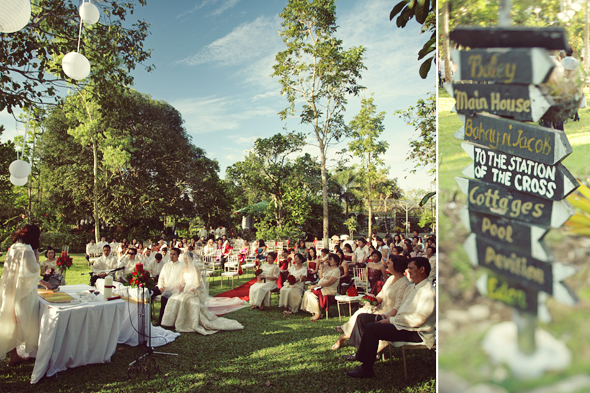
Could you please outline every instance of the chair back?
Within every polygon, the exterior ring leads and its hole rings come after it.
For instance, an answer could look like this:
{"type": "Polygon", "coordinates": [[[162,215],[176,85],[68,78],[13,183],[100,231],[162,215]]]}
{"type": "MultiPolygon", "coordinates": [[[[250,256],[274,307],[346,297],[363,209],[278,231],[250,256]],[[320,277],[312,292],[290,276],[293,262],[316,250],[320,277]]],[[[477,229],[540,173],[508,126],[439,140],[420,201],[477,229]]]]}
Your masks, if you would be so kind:
{"type": "Polygon", "coordinates": [[[355,267],[353,268],[354,278],[354,282],[355,286],[359,291],[363,290],[366,294],[369,290],[368,271],[368,269],[366,268],[355,267]]]}
{"type": "Polygon", "coordinates": [[[274,250],[278,251],[282,251],[284,248],[284,242],[277,242],[276,249],[274,250]]]}

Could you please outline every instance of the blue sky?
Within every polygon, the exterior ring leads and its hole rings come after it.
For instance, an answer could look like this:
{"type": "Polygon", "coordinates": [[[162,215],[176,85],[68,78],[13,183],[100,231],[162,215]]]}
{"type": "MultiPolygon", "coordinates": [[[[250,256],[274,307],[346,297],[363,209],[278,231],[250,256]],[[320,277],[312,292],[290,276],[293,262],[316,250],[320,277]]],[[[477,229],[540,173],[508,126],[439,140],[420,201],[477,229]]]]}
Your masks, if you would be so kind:
{"type": "MultiPolygon", "coordinates": [[[[144,46],[153,50],[151,61],[157,68],[149,74],[140,66],[133,72],[136,90],[149,94],[155,99],[167,101],[179,110],[194,144],[205,149],[209,157],[219,160],[222,177],[227,166],[244,158],[256,138],[269,137],[282,131],[285,125],[289,131],[310,132],[309,126],[301,125],[296,117],[282,122],[277,113],[287,106],[286,99],[280,95],[280,86],[276,78],[270,77],[277,52],[285,48],[278,34],[281,24],[279,15],[287,1],[271,0],[232,0],[158,1],[152,0],[144,7],[139,7],[133,16],[151,22],[151,33],[144,46]]],[[[385,131],[381,137],[391,145],[384,159],[390,169],[390,176],[398,178],[402,188],[430,188],[432,179],[423,170],[412,176],[406,171],[414,166],[406,160],[409,139],[418,134],[392,113],[398,109],[405,109],[434,88],[436,82],[433,70],[427,82],[418,76],[417,53],[428,36],[419,34],[419,25],[413,20],[402,30],[389,20],[389,13],[395,2],[388,0],[339,0],[337,4],[338,38],[342,39],[345,48],[361,45],[367,47],[362,83],[367,89],[358,97],[349,97],[346,120],[351,120],[359,111],[361,98],[373,94],[378,111],[386,111],[385,131]]],[[[7,113],[0,113],[0,124],[5,124],[7,131],[1,139],[11,139],[23,129],[15,130],[14,121],[7,113]]],[[[346,147],[346,140],[330,149],[329,157],[335,158],[335,152],[346,147]]],[[[304,149],[313,156],[319,156],[318,147],[308,145],[304,149]]]]}

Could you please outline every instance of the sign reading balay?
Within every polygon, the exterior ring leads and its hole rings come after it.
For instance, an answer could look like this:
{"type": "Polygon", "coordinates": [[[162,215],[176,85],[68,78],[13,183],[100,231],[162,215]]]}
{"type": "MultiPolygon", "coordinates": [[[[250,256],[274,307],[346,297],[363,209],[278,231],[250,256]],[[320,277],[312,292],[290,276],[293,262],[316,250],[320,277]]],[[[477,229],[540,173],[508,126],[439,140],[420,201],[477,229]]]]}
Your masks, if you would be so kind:
{"type": "Polygon", "coordinates": [[[539,121],[555,103],[540,84],[547,81],[556,66],[546,49],[567,49],[567,44],[563,30],[556,28],[490,28],[468,27],[455,29],[449,36],[458,44],[472,49],[453,51],[452,56],[457,68],[453,84],[447,88],[456,100],[455,108],[465,126],[455,133],[456,138],[465,141],[461,146],[474,161],[462,171],[465,177],[458,177],[457,182],[467,197],[466,207],[461,212],[462,221],[471,232],[464,246],[473,265],[487,268],[490,272],[481,277],[478,287],[483,295],[506,304],[520,311],[536,315],[542,300],[548,295],[565,304],[574,304],[578,299],[561,281],[575,273],[575,269],[555,261],[542,239],[551,227],[558,228],[575,212],[564,198],[579,186],[577,181],[560,162],[571,153],[572,149],[564,132],[530,123],[539,121]],[[547,295],[539,297],[541,291],[547,295]]]}

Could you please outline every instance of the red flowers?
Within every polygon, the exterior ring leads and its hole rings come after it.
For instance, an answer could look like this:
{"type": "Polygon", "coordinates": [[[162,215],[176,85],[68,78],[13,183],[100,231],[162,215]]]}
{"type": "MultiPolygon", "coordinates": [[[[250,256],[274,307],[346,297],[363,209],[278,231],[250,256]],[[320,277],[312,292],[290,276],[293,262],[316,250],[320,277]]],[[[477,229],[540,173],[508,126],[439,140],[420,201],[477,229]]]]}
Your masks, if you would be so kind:
{"type": "Polygon", "coordinates": [[[378,301],[376,297],[373,295],[368,294],[363,296],[363,302],[372,306],[376,306],[378,305],[378,301]]]}
{"type": "Polygon", "coordinates": [[[287,282],[288,281],[290,285],[295,285],[296,281],[297,281],[295,277],[293,275],[289,275],[287,278],[287,282]]]}
{"type": "Polygon", "coordinates": [[[73,262],[72,258],[67,255],[67,253],[62,253],[62,256],[61,256],[57,259],[56,264],[62,274],[65,270],[70,268],[72,266],[73,262]]]}
{"type": "Polygon", "coordinates": [[[352,297],[358,296],[358,292],[356,288],[351,286],[351,287],[348,288],[347,292],[347,296],[352,297]]]}
{"type": "Polygon", "coordinates": [[[149,271],[143,269],[143,265],[138,269],[136,264],[136,270],[135,270],[127,275],[127,282],[126,286],[130,286],[133,288],[141,287],[145,287],[149,289],[155,288],[156,285],[154,281],[151,277],[149,271]]]}
{"type": "Polygon", "coordinates": [[[255,271],[255,275],[258,276],[263,273],[262,269],[258,269],[255,271]]]}

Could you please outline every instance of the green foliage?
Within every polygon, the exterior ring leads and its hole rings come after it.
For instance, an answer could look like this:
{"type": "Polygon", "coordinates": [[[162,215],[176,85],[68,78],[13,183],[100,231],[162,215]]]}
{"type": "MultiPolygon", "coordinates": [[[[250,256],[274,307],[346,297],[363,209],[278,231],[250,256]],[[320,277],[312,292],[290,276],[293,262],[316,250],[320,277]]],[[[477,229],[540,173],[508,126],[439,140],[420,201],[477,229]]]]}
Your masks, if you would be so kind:
{"type": "MultiPolygon", "coordinates": [[[[79,25],[78,3],[59,0],[41,0],[32,5],[32,17],[27,26],[18,32],[0,35],[0,76],[0,111],[5,109],[12,114],[15,107],[30,107],[47,101],[48,97],[56,96],[57,90],[65,85],[64,81],[66,77],[61,68],[61,60],[66,53],[76,50],[79,25]],[[51,73],[58,78],[50,77],[51,73]]],[[[129,74],[136,66],[149,58],[151,51],[143,49],[143,43],[148,34],[148,25],[144,20],[133,23],[127,21],[128,14],[133,14],[137,2],[122,2],[112,0],[96,3],[101,12],[101,21],[95,25],[83,27],[80,52],[87,57],[92,66],[90,76],[81,84],[92,83],[102,94],[133,83],[133,77],[129,74]]],[[[139,5],[145,5],[145,0],[138,0],[139,5]]],[[[76,82],[67,78],[70,83],[76,82]]],[[[152,66],[147,66],[148,72],[152,66]]]]}
{"type": "Polygon", "coordinates": [[[409,20],[415,17],[417,22],[423,26],[422,33],[426,30],[431,31],[431,35],[418,54],[418,60],[425,59],[420,66],[419,73],[422,79],[426,79],[431,68],[434,57],[434,52],[436,48],[436,23],[435,19],[436,9],[436,0],[401,0],[391,11],[389,16],[392,21],[397,15],[396,24],[398,28],[404,28],[409,20]]]}
{"type": "Polygon", "coordinates": [[[409,107],[406,111],[400,110],[395,111],[394,114],[397,115],[409,125],[415,128],[419,133],[418,139],[410,140],[410,151],[407,160],[414,161],[415,165],[411,173],[415,173],[420,168],[426,168],[430,174],[436,176],[436,141],[437,137],[436,120],[436,94],[429,93],[426,99],[418,99],[416,106],[409,107]]]}
{"type": "Polygon", "coordinates": [[[358,225],[355,217],[349,217],[344,223],[348,229],[350,234],[350,238],[352,239],[353,237],[353,233],[357,231],[358,229],[358,225]]]}
{"type": "Polygon", "coordinates": [[[320,152],[320,161],[323,213],[323,237],[327,239],[329,226],[328,179],[326,167],[326,153],[330,144],[344,136],[345,126],[343,115],[349,94],[356,95],[364,88],[357,83],[364,68],[363,61],[365,47],[354,47],[344,50],[342,41],[336,38],[336,11],[335,0],[290,0],[280,15],[283,20],[280,33],[287,48],[277,54],[272,76],[278,77],[281,85],[281,93],[287,98],[288,106],[279,113],[281,120],[293,115],[298,111],[302,124],[311,126],[311,134],[316,138],[320,152]]]}

